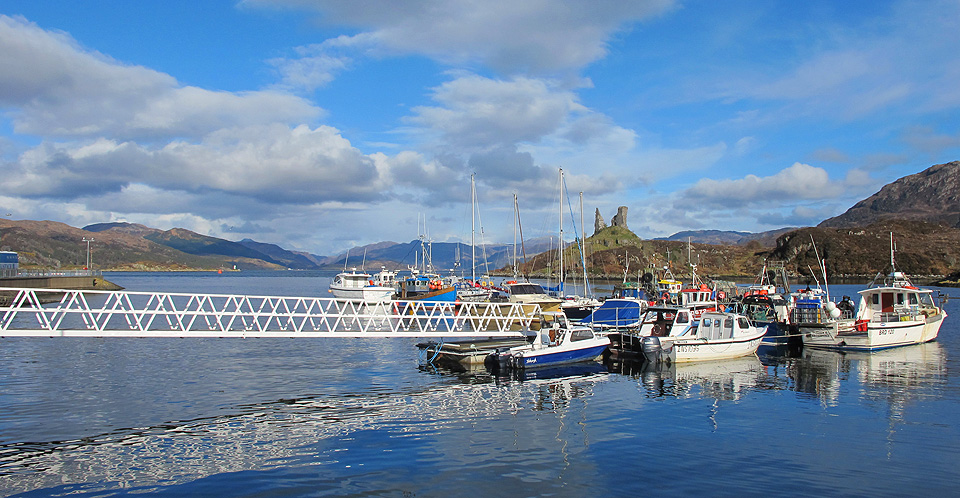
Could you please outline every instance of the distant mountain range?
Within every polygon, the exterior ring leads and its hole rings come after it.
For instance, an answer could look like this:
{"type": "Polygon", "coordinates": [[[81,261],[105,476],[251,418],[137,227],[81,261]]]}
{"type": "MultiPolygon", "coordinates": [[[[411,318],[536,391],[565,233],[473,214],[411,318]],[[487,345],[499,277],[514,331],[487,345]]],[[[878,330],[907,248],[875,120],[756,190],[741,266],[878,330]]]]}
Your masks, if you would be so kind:
{"type": "Polygon", "coordinates": [[[688,231],[682,231],[667,237],[663,237],[652,239],[654,240],[677,241],[706,244],[727,245],[744,245],[757,240],[762,246],[771,246],[775,245],[776,239],[781,235],[797,229],[797,227],[788,227],[764,232],[756,233],[737,231],[706,230],[688,231]]]}
{"type": "MultiPolygon", "coordinates": [[[[595,240],[590,250],[601,274],[620,274],[629,259],[654,261],[666,254],[681,255],[680,243],[699,244],[704,271],[737,274],[753,271],[754,259],[767,257],[794,261],[801,274],[806,268],[811,234],[837,272],[861,274],[884,264],[884,232],[895,231],[902,240],[903,264],[923,274],[939,274],[960,269],[960,161],[933,166],[922,172],[899,179],[836,217],[824,221],[815,228],[786,228],[760,233],[714,230],[686,231],[664,238],[643,242],[632,233],[610,234],[595,240]],[[643,247],[649,254],[627,254],[621,247],[643,247]]],[[[354,248],[332,257],[287,250],[277,245],[250,240],[231,241],[176,228],[166,231],[131,223],[99,223],[76,229],[59,222],[0,219],[0,247],[20,252],[21,265],[51,268],[83,267],[86,259],[84,238],[92,238],[91,255],[95,267],[116,270],[162,270],[235,268],[242,269],[338,269],[352,267],[404,269],[422,259],[425,246],[436,269],[448,270],[458,267],[467,273],[472,266],[472,250],[468,244],[440,242],[424,245],[418,240],[402,243],[386,241],[354,248]]],[[[514,255],[513,244],[488,244],[476,247],[477,272],[485,272],[511,265],[514,255]]],[[[523,248],[527,259],[556,247],[556,236],[526,241],[523,248]]]]}

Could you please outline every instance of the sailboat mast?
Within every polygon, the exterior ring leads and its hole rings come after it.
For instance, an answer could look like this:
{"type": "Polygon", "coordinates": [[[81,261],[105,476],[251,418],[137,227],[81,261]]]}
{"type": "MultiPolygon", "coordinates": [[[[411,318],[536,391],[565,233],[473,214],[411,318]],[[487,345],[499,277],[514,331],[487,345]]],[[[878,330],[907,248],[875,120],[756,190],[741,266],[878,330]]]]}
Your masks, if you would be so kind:
{"type": "Polygon", "coordinates": [[[472,225],[471,234],[471,246],[472,250],[471,259],[471,264],[472,268],[471,277],[472,281],[476,283],[476,265],[475,236],[476,226],[475,228],[476,210],[476,201],[475,174],[471,174],[471,219],[472,225]]]}
{"type": "Polygon", "coordinates": [[[514,200],[514,218],[513,229],[514,233],[513,256],[513,275],[515,279],[518,275],[517,254],[517,233],[519,222],[518,197],[516,193],[513,194],[514,200]]]}
{"type": "Polygon", "coordinates": [[[563,178],[563,171],[561,167],[559,170],[560,188],[558,216],[559,224],[559,239],[558,244],[559,248],[558,269],[558,278],[560,295],[563,296],[564,271],[563,258],[563,178]]]}
{"type": "Polygon", "coordinates": [[[582,233],[580,246],[581,254],[581,263],[583,271],[584,287],[584,295],[585,297],[590,294],[588,286],[587,270],[585,260],[586,259],[584,214],[583,205],[583,194],[582,190],[579,194],[580,211],[581,233],[582,233]]]}

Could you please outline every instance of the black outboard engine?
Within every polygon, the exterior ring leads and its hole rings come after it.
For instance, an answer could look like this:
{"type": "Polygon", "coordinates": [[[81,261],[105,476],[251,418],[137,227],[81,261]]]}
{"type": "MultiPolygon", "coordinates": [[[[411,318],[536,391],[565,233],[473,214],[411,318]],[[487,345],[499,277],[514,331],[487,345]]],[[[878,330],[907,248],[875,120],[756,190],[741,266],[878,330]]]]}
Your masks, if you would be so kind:
{"type": "Polygon", "coordinates": [[[646,336],[642,338],[641,344],[642,352],[646,360],[651,363],[658,363],[661,361],[662,347],[659,337],[653,336],[646,336]]]}

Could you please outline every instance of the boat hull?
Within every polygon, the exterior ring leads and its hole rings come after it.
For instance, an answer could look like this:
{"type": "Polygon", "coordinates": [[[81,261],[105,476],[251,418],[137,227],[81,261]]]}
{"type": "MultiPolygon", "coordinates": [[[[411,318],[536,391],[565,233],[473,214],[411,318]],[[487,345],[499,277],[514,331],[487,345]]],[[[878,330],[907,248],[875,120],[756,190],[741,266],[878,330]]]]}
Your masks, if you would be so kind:
{"type": "Polygon", "coordinates": [[[857,324],[852,320],[835,321],[827,323],[800,327],[805,347],[859,351],[871,351],[924,343],[935,340],[946,314],[943,312],[917,320],[907,320],[896,322],[868,322],[865,327],[861,324],[858,331],[857,324]]]}
{"type": "Polygon", "coordinates": [[[556,348],[533,349],[517,353],[513,357],[514,367],[527,369],[547,367],[594,360],[602,355],[606,350],[609,344],[608,340],[597,339],[576,349],[556,348]]]}

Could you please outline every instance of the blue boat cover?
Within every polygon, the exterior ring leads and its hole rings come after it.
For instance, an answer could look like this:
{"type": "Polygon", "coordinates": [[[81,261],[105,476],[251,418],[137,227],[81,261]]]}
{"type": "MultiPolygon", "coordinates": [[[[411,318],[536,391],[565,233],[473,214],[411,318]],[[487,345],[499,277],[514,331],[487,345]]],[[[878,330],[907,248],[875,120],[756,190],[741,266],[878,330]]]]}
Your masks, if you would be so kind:
{"type": "Polygon", "coordinates": [[[613,299],[608,299],[590,315],[582,319],[580,323],[584,324],[591,323],[598,325],[610,327],[626,327],[635,325],[639,322],[641,315],[641,303],[635,300],[613,299]]]}

